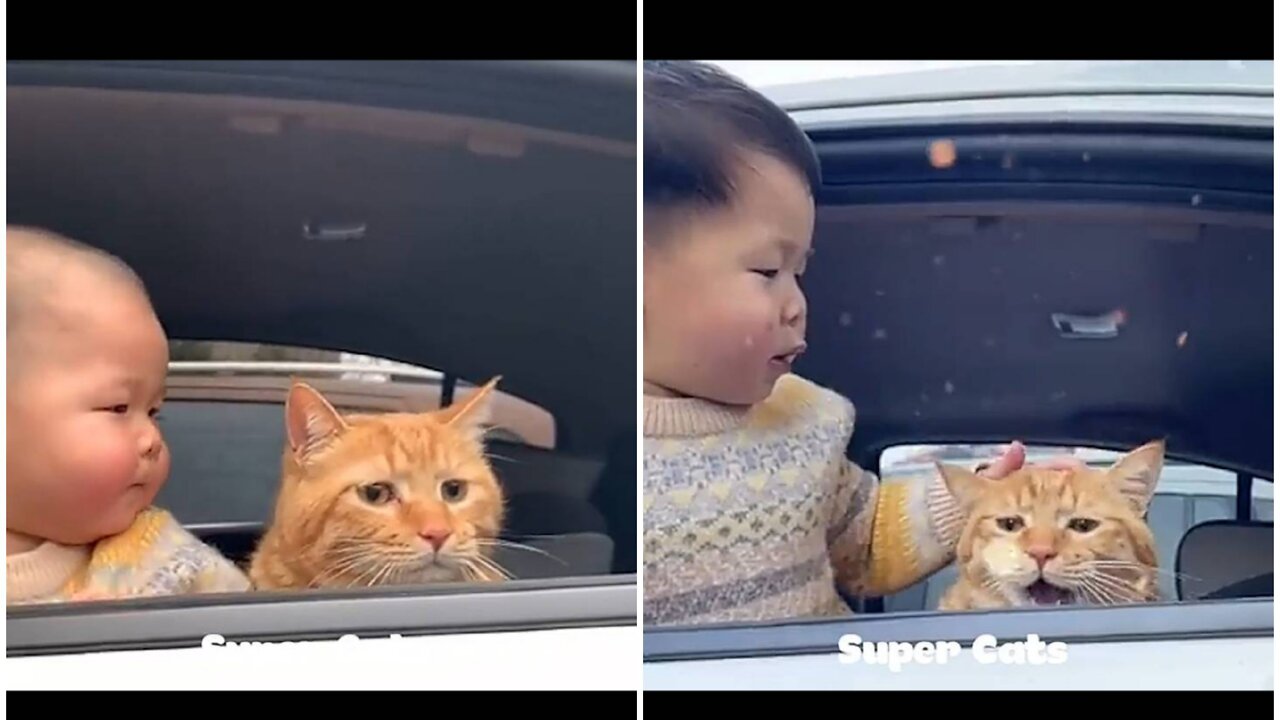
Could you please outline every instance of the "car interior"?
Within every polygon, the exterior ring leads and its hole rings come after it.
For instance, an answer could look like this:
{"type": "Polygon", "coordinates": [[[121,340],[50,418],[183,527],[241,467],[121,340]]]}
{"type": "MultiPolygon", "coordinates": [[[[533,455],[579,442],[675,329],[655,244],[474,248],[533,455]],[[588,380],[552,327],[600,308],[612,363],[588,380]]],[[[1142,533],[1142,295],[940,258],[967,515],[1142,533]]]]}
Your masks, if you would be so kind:
{"type": "MultiPolygon", "coordinates": [[[[843,129],[829,125],[813,133],[824,168],[814,243],[815,257],[802,281],[808,299],[810,348],[795,370],[851,398],[859,413],[849,453],[864,467],[877,468],[883,450],[900,445],[1009,442],[1125,451],[1153,439],[1166,438],[1169,459],[1238,476],[1243,494],[1161,489],[1147,515],[1159,540],[1165,596],[1182,600],[1212,599],[1269,588],[1270,579],[1231,589],[1271,568],[1271,499],[1255,492],[1273,483],[1273,234],[1272,141],[1270,130],[1172,129],[1134,124],[1127,127],[1074,125],[843,129]],[[945,168],[932,165],[926,149],[940,137],[954,144],[956,163],[945,168]],[[1196,586],[1175,582],[1179,574],[1206,578],[1196,586]],[[1206,570],[1224,552],[1238,561],[1206,570]]],[[[861,612],[931,611],[956,570],[953,566],[892,597],[851,600],[861,612]]]]}
{"type": "MultiPolygon", "coordinates": [[[[237,563],[246,563],[272,513],[278,488],[281,453],[286,446],[283,400],[287,390],[282,386],[274,392],[259,392],[258,398],[229,400],[184,398],[172,388],[159,419],[179,475],[162,489],[156,503],[174,513],[197,535],[237,563]]],[[[485,445],[508,498],[508,521],[502,538],[529,546],[540,552],[504,547],[493,558],[518,579],[609,574],[613,566],[613,544],[605,516],[591,501],[598,491],[605,469],[603,460],[544,449],[521,442],[491,440],[485,445]]],[[[340,412],[368,412],[373,409],[340,396],[332,401],[340,412]]],[[[307,380],[324,393],[327,383],[307,380]]]]}
{"type": "MultiPolygon", "coordinates": [[[[500,390],[548,411],[555,419],[554,448],[498,439],[489,447],[511,499],[509,538],[546,553],[505,550],[497,560],[520,579],[635,573],[635,80],[633,63],[127,63],[18,62],[9,64],[9,222],[51,229],[117,254],[142,275],[170,339],[262,343],[348,352],[446,371],[448,382],[475,385],[501,374],[500,390]]],[[[244,560],[271,514],[283,446],[283,391],[230,399],[193,392],[173,392],[161,415],[174,460],[169,482],[157,500],[200,536],[236,560],[244,560]]]]}

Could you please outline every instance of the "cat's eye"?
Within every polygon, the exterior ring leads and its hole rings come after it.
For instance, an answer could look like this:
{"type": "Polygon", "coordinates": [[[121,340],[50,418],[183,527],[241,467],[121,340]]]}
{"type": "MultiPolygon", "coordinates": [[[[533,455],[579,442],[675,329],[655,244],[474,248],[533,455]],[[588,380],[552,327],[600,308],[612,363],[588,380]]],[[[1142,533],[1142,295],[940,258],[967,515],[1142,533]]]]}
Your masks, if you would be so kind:
{"type": "Polygon", "coordinates": [[[1015,532],[1023,527],[1023,520],[1020,516],[997,517],[996,524],[1001,530],[1007,532],[1015,532]]]}
{"type": "Polygon", "coordinates": [[[467,485],[463,480],[448,480],[441,484],[441,496],[447,502],[459,502],[466,496],[467,490],[467,485]]]}
{"type": "Polygon", "coordinates": [[[1087,533],[1098,527],[1100,521],[1089,518],[1072,518],[1067,525],[1070,530],[1081,533],[1087,533]]]}
{"type": "Polygon", "coordinates": [[[379,482],[366,485],[358,486],[357,492],[361,499],[370,504],[375,505],[382,505],[394,499],[395,495],[393,488],[389,483],[383,482],[379,482]]]}

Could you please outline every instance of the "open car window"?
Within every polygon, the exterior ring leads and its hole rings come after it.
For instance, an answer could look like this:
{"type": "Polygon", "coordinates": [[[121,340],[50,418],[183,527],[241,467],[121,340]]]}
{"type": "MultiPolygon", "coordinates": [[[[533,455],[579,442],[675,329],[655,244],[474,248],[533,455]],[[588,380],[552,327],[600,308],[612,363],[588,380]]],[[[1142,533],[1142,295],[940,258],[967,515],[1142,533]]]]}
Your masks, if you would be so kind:
{"type": "Polygon", "coordinates": [[[847,457],[890,481],[928,482],[937,460],[973,468],[1015,438],[1028,445],[1033,463],[1064,452],[1101,465],[1150,440],[1166,440],[1166,462],[1147,515],[1157,543],[1159,602],[939,611],[937,600],[958,575],[954,563],[884,597],[846,597],[841,616],[646,628],[646,688],[1032,688],[1078,684],[1107,687],[1270,687],[1273,626],[1274,281],[1272,64],[1205,63],[1040,63],[996,70],[971,69],[766,85],[760,90],[786,107],[813,141],[822,165],[811,260],[805,273],[808,347],[795,372],[850,399],[858,411],[847,457]],[[839,662],[841,637],[869,642],[960,643],[959,668],[914,665],[902,671],[839,662]],[[1075,654],[1062,672],[980,664],[969,649],[987,634],[1003,643],[1038,638],[1067,643],[1075,654]],[[1161,667],[1159,678],[1137,682],[1125,666],[1161,667]],[[1204,658],[1249,657],[1228,669],[1204,669],[1204,658]]]}
{"type": "MultiPolygon", "coordinates": [[[[173,471],[155,501],[228,557],[243,565],[266,523],[270,521],[280,484],[280,460],[287,448],[283,401],[294,378],[318,389],[341,413],[421,412],[438,409],[475,390],[475,385],[432,369],[375,357],[324,349],[237,342],[173,341],[166,401],[158,419],[172,456],[173,471]]],[[[485,434],[487,455],[508,498],[507,539],[535,549],[501,549],[497,561],[520,578],[608,574],[612,566],[613,545],[602,516],[589,503],[605,468],[602,460],[561,452],[554,444],[555,419],[546,409],[497,389],[485,434]]]]}
{"type": "Polygon", "coordinates": [[[500,583],[439,583],[175,596],[9,606],[9,656],[196,647],[213,631],[233,641],[335,639],[347,633],[416,635],[635,625],[635,595],[635,64],[631,62],[316,62],[10,62],[8,222],[53,230],[117,255],[140,275],[172,345],[166,399],[158,417],[173,457],[169,478],[155,502],[206,544],[243,567],[273,516],[285,443],[284,398],[292,377],[304,379],[343,412],[417,411],[446,407],[500,375],[485,447],[509,503],[496,558],[514,578],[500,583]]]}

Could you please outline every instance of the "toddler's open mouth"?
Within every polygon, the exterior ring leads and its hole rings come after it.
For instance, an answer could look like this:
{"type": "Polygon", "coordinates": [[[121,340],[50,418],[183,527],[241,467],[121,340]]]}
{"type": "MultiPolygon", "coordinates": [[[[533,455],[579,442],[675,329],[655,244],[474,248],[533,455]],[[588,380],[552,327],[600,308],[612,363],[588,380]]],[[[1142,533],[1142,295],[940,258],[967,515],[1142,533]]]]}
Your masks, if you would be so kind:
{"type": "Polygon", "coordinates": [[[771,363],[788,369],[794,362],[806,349],[806,344],[802,343],[783,353],[773,356],[770,361],[771,363]]]}

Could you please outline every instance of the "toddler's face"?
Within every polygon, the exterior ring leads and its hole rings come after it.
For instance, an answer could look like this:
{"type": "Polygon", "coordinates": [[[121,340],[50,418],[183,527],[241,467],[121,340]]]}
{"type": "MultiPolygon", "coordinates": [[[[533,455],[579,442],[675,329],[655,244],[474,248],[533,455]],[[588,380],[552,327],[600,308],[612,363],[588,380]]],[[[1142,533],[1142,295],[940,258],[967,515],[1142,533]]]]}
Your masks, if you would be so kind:
{"type": "Polygon", "coordinates": [[[139,293],[117,289],[112,292],[83,291],[74,297],[54,299],[48,317],[27,325],[18,348],[10,348],[10,358],[21,352],[19,369],[11,370],[8,389],[7,519],[9,531],[66,544],[86,544],[127,529],[139,511],[150,504],[168,476],[170,457],[155,419],[164,394],[169,350],[163,330],[146,300],[139,293]]]}
{"type": "Polygon", "coordinates": [[[646,392],[694,396],[734,405],[754,404],[768,396],[779,377],[790,371],[792,363],[805,346],[806,301],[798,283],[809,254],[814,221],[814,204],[801,175],[779,160],[757,153],[748,153],[735,176],[735,200],[731,206],[697,213],[686,221],[672,222],[672,232],[653,248],[646,245],[644,273],[644,349],[646,392]]]}

